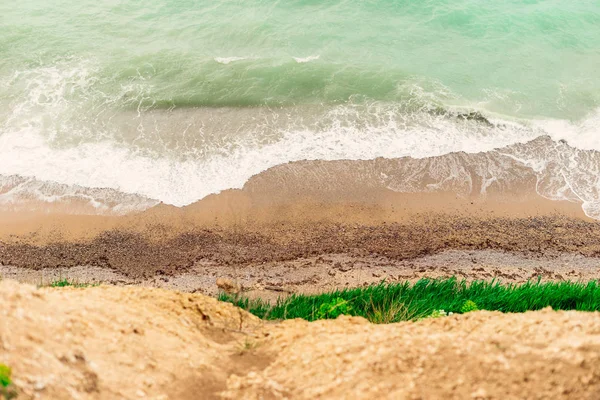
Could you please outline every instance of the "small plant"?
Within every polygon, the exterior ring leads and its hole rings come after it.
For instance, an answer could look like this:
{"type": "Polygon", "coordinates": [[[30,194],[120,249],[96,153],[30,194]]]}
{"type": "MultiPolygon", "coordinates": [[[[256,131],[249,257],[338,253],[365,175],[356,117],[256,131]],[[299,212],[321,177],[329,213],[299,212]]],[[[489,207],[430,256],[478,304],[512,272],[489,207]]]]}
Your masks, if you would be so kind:
{"type": "Polygon", "coordinates": [[[434,310],[427,316],[424,318],[437,318],[449,316],[453,315],[453,313],[451,312],[446,312],[445,310],[441,309],[439,310],[434,310]]]}
{"type": "Polygon", "coordinates": [[[377,304],[371,299],[370,306],[366,313],[366,318],[371,322],[377,324],[387,324],[402,321],[413,320],[415,317],[413,312],[404,304],[393,299],[384,301],[377,304]]]}
{"type": "Polygon", "coordinates": [[[474,301],[470,300],[467,300],[462,306],[460,310],[461,313],[466,313],[479,310],[478,306],[477,305],[474,301]]]}
{"type": "Polygon", "coordinates": [[[258,347],[257,343],[246,338],[244,342],[240,344],[238,350],[238,354],[241,355],[251,351],[257,348],[258,347]]]}
{"type": "Polygon", "coordinates": [[[15,390],[11,388],[12,384],[11,376],[12,372],[11,368],[4,364],[0,364],[0,399],[4,399],[9,400],[16,398],[17,394],[15,390]]]}
{"type": "Polygon", "coordinates": [[[4,388],[8,387],[12,383],[11,378],[12,371],[11,368],[4,364],[0,364],[0,386],[4,388]]]}
{"type": "Polygon", "coordinates": [[[48,286],[51,287],[65,287],[74,286],[74,283],[70,281],[67,279],[61,279],[50,283],[48,286]]]}
{"type": "Polygon", "coordinates": [[[319,308],[317,318],[319,319],[336,318],[340,315],[344,314],[344,315],[348,314],[352,311],[352,307],[347,300],[337,297],[331,301],[322,304],[319,308]]]}
{"type": "Polygon", "coordinates": [[[431,314],[430,313],[429,318],[438,318],[447,316],[448,314],[445,310],[441,309],[439,310],[433,310],[431,314]]]}
{"type": "Polygon", "coordinates": [[[67,279],[59,279],[59,280],[52,282],[46,286],[55,288],[60,287],[70,287],[81,288],[85,287],[96,286],[97,285],[86,283],[81,283],[67,279]]]}

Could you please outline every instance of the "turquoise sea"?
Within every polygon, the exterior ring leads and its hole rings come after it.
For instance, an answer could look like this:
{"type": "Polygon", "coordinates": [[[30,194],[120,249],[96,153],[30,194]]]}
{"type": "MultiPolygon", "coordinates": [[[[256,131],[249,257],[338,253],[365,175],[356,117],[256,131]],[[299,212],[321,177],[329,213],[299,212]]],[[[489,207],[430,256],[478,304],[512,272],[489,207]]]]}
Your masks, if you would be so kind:
{"type": "MultiPolygon", "coordinates": [[[[243,0],[192,1],[188,0],[106,1],[76,0],[25,0],[0,3],[0,202],[13,202],[15,192],[30,190],[47,200],[52,198],[47,185],[58,184],[81,188],[109,188],[180,206],[227,188],[241,187],[249,177],[275,165],[302,159],[369,159],[379,157],[429,157],[457,151],[478,152],[548,136],[556,143],[563,139],[576,150],[600,150],[600,3],[595,0],[560,1],[556,0],[364,0],[243,0]]],[[[599,166],[568,153],[563,168],[585,174],[586,191],[596,193],[600,185],[590,177],[599,166]]],[[[522,162],[545,163],[539,154],[522,162]]]]}

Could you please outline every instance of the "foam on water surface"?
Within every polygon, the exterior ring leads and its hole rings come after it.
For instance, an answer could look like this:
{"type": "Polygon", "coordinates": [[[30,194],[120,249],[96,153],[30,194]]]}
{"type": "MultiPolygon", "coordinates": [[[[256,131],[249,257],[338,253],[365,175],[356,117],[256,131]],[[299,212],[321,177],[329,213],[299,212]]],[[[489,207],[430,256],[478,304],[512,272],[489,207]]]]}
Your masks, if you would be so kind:
{"type": "Polygon", "coordinates": [[[320,55],[310,55],[312,56],[304,57],[293,57],[296,62],[299,63],[305,63],[317,60],[320,58],[320,55]]]}
{"type": "Polygon", "coordinates": [[[219,63],[222,64],[226,65],[231,63],[233,62],[245,60],[250,59],[247,57],[215,57],[214,60],[219,63]]]}
{"type": "MultiPolygon", "coordinates": [[[[140,7],[102,2],[61,0],[35,1],[0,6],[2,15],[0,45],[0,81],[0,181],[7,189],[0,197],[0,204],[15,204],[30,195],[48,203],[79,196],[101,212],[121,212],[146,208],[158,201],[181,206],[225,189],[242,187],[250,177],[276,165],[299,160],[326,160],[440,156],[453,152],[488,152],[548,135],[553,141],[498,151],[539,174],[538,192],[546,198],[581,201],[588,215],[599,215],[596,149],[600,151],[600,82],[595,71],[600,62],[600,7],[593,2],[508,2],[496,0],[482,4],[469,0],[417,3],[383,0],[367,3],[297,1],[280,3],[222,1],[212,5],[161,0],[140,7]],[[118,211],[116,193],[123,193],[123,206],[118,211]]],[[[450,179],[468,179],[455,170],[439,170],[450,179]]],[[[502,177],[490,175],[484,179],[488,186],[502,177]]],[[[409,190],[396,183],[393,190],[409,190]]]]}

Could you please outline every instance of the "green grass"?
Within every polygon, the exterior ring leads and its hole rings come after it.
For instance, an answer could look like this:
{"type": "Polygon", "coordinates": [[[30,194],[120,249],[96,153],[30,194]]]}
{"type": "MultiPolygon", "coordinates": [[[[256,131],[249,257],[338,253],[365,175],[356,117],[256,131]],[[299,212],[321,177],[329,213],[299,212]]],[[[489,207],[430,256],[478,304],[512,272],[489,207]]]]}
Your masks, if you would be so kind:
{"type": "Polygon", "coordinates": [[[54,281],[46,285],[41,285],[39,286],[52,287],[72,287],[81,288],[85,287],[96,286],[96,284],[85,283],[81,283],[73,280],[65,279],[60,279],[55,281],[54,281]]]}
{"type": "Polygon", "coordinates": [[[11,368],[4,364],[0,364],[0,387],[6,388],[7,387],[12,384],[11,377],[12,372],[11,368]]]}
{"type": "Polygon", "coordinates": [[[11,400],[17,397],[17,394],[15,390],[12,386],[12,372],[11,368],[4,364],[0,364],[0,399],[11,400]]]}
{"type": "Polygon", "coordinates": [[[522,312],[541,309],[548,306],[558,310],[600,311],[600,285],[596,280],[587,283],[571,282],[529,282],[521,284],[503,284],[498,281],[480,281],[468,282],[451,278],[442,280],[422,279],[413,284],[409,282],[397,283],[381,283],[375,286],[337,291],[316,295],[294,295],[271,304],[260,299],[252,300],[220,293],[219,299],[236,305],[263,319],[274,320],[301,318],[311,321],[318,319],[335,318],[339,313],[340,307],[345,310],[344,314],[361,316],[377,323],[385,323],[419,319],[438,314],[440,310],[459,314],[475,310],[494,310],[504,312],[522,312]]]}

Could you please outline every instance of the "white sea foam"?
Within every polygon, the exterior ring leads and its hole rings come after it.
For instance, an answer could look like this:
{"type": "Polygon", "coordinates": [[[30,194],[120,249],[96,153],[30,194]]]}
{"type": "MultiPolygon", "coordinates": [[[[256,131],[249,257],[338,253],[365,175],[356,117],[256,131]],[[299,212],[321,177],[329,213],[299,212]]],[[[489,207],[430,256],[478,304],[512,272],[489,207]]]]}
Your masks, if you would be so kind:
{"type": "MultiPolygon", "coordinates": [[[[36,179],[86,187],[110,188],[127,193],[135,193],[179,206],[191,203],[209,194],[230,188],[240,188],[253,175],[273,166],[291,161],[307,159],[370,159],[383,156],[389,158],[405,156],[424,157],[440,155],[455,151],[479,152],[535,138],[540,132],[521,128],[502,130],[492,137],[476,131],[461,131],[450,119],[431,127],[417,127],[407,130],[391,122],[385,125],[358,129],[351,126],[333,126],[324,131],[316,132],[309,129],[286,132],[278,142],[264,145],[249,142],[235,147],[230,153],[202,159],[176,160],[165,157],[156,158],[142,155],[131,149],[120,147],[108,141],[82,144],[78,146],[60,149],[50,147],[41,136],[32,131],[22,131],[0,135],[0,173],[35,177],[36,179]]],[[[590,216],[599,217],[600,201],[598,176],[600,160],[588,160],[582,151],[564,149],[554,152],[549,148],[530,152],[516,152],[511,156],[538,172],[540,183],[538,190],[542,196],[558,200],[571,199],[571,191],[584,203],[584,209],[590,216]]]]}
{"type": "MultiPolygon", "coordinates": [[[[115,141],[113,132],[94,130],[108,126],[101,123],[91,126],[84,107],[85,101],[103,96],[93,91],[95,76],[92,63],[72,60],[58,65],[19,72],[3,85],[6,90],[24,83],[26,89],[6,109],[10,110],[0,125],[0,175],[33,177],[37,180],[84,188],[108,188],[179,206],[189,204],[209,194],[232,188],[240,188],[253,175],[278,164],[305,159],[370,159],[380,157],[430,157],[457,151],[474,152],[486,151],[516,143],[523,143],[545,134],[585,149],[600,149],[600,110],[579,122],[554,121],[512,122],[497,120],[494,128],[474,121],[463,121],[423,110],[407,114],[392,104],[375,104],[367,107],[337,106],[323,111],[318,124],[265,127],[265,132],[277,129],[276,140],[261,141],[259,129],[250,136],[225,135],[230,142],[216,141],[217,151],[203,151],[195,157],[174,157],[170,154],[142,152],[135,146],[115,141]],[[60,140],[62,135],[70,140],[60,140]]],[[[585,152],[570,152],[566,148],[536,152],[523,151],[509,155],[540,173],[540,193],[549,198],[565,198],[575,192],[587,213],[599,216],[600,202],[599,163],[587,162],[585,152]]],[[[31,193],[45,201],[56,201],[52,193],[30,184],[31,193]]],[[[113,105],[114,98],[101,99],[106,102],[101,109],[93,108],[97,119],[113,105]]],[[[200,141],[206,139],[201,128],[195,133],[200,141]]],[[[61,189],[61,196],[71,196],[70,191],[61,189]]],[[[88,196],[78,188],[74,193],[80,196],[88,196]]],[[[143,96],[143,89],[134,88],[138,96],[143,96]]],[[[123,94],[130,92],[132,87],[123,87],[123,94]]],[[[135,96],[130,98],[133,105],[138,100],[135,96]]],[[[153,203],[139,202],[144,207],[153,203]]],[[[449,94],[442,91],[443,98],[449,94]]],[[[296,112],[292,109],[283,112],[296,112]]]]}
{"type": "Polygon", "coordinates": [[[311,61],[318,60],[320,57],[320,55],[310,55],[310,56],[302,58],[303,57],[293,57],[294,60],[298,63],[306,63],[311,61]]]}
{"type": "Polygon", "coordinates": [[[111,188],[128,193],[135,193],[179,206],[188,204],[209,194],[230,188],[239,188],[253,175],[278,164],[305,159],[369,159],[383,156],[389,158],[405,156],[422,157],[439,155],[454,151],[476,152],[490,150],[496,147],[534,138],[538,134],[528,130],[499,130],[493,137],[484,131],[464,130],[450,119],[439,117],[435,124],[409,128],[402,126],[392,119],[378,125],[357,127],[344,125],[342,118],[336,119],[334,114],[343,112],[339,109],[332,112],[333,123],[324,130],[316,131],[309,128],[284,132],[280,140],[264,145],[249,142],[240,144],[227,154],[211,156],[205,159],[177,160],[166,157],[155,158],[138,154],[135,150],[118,146],[108,141],[82,143],[75,147],[55,148],[49,146],[46,139],[30,128],[4,133],[0,136],[0,173],[7,175],[33,176],[41,180],[53,181],[63,184],[111,188]]]}
{"type": "Polygon", "coordinates": [[[225,64],[225,65],[229,64],[233,62],[251,59],[250,57],[215,57],[214,60],[219,63],[221,64],[225,64]]]}
{"type": "MultiPolygon", "coordinates": [[[[580,202],[585,213],[591,218],[600,219],[600,153],[596,150],[585,150],[570,146],[564,137],[554,137],[552,141],[536,141],[523,146],[512,146],[506,149],[500,149],[498,153],[511,158],[530,168],[535,172],[537,177],[536,190],[538,194],[551,200],[563,200],[580,202]]],[[[576,142],[578,137],[566,136],[576,142]]]]}
{"type": "Polygon", "coordinates": [[[138,195],[124,193],[111,189],[88,188],[77,185],[63,185],[53,182],[41,181],[31,177],[11,176],[0,176],[0,210],[28,210],[46,211],[57,210],[74,214],[100,214],[121,215],[146,209],[158,204],[158,201],[150,199],[138,195]]]}
{"type": "Polygon", "coordinates": [[[600,108],[598,108],[581,121],[573,122],[562,120],[557,120],[547,119],[534,121],[532,125],[546,132],[556,141],[563,140],[580,149],[593,150],[600,150],[600,108]]]}

